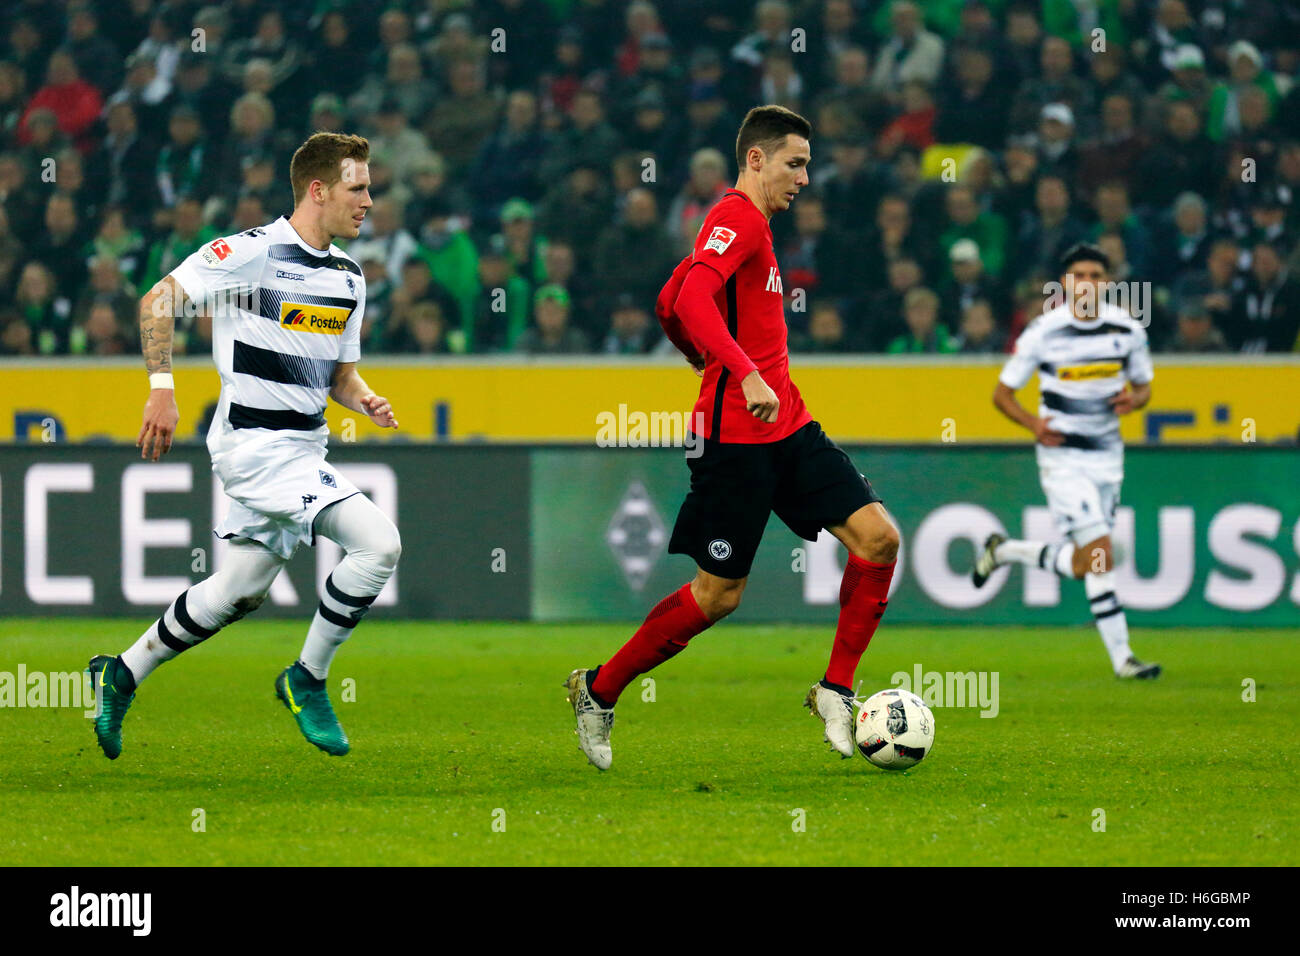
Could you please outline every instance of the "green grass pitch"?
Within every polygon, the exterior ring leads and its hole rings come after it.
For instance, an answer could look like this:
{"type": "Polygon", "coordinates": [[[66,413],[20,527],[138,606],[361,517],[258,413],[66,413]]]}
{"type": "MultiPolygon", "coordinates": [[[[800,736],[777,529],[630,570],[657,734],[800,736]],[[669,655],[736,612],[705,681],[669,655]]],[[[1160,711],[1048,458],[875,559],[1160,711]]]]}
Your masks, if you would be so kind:
{"type": "MultiPolygon", "coordinates": [[[[801,698],[825,664],[831,628],[721,624],[657,672],[653,703],[633,684],[619,705],[612,770],[599,774],[579,752],[561,682],[571,668],[599,663],[630,634],[630,626],[366,622],[335,660],[329,688],[354,749],[343,759],[310,748],[273,694],[272,679],[297,653],[303,628],[295,622],[249,619],[159,670],[142,687],[124,727],[125,751],[116,763],[104,759],[80,710],[0,709],[0,865],[820,864],[1295,865],[1300,652],[1294,631],[1137,630],[1135,647],[1167,668],[1157,683],[1116,682],[1093,629],[882,628],[859,668],[863,693],[885,688],[895,671],[998,671],[1000,713],[990,720],[973,708],[937,708],[933,754],[904,775],[831,754],[801,698]],[[355,680],[356,702],[339,701],[344,678],[355,680]],[[1242,701],[1244,679],[1255,681],[1257,701],[1242,701]],[[205,829],[194,832],[195,809],[203,809],[205,829]]],[[[0,622],[0,671],[64,671],[82,668],[93,652],[118,652],[145,626],[139,621],[9,620],[0,622]]]]}

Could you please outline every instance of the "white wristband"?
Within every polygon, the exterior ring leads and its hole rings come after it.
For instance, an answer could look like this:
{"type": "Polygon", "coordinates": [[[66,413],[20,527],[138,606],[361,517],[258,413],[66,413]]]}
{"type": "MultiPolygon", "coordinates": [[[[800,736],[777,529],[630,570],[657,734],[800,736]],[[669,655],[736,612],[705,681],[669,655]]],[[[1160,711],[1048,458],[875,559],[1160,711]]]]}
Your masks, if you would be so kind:
{"type": "Polygon", "coordinates": [[[170,389],[174,390],[174,381],[173,374],[169,372],[156,372],[150,374],[149,379],[151,389],[170,389]]]}

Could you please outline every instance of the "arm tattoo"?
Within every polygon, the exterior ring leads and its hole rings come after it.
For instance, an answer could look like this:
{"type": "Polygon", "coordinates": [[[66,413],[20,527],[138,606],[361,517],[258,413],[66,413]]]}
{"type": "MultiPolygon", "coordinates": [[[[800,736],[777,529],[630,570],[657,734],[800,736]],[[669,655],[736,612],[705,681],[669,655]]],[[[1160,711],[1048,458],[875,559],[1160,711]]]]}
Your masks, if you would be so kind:
{"type": "Polygon", "coordinates": [[[148,373],[171,371],[172,344],[174,331],[174,315],[179,304],[170,300],[181,292],[175,283],[164,281],[141,300],[139,321],[142,349],[148,373]]]}

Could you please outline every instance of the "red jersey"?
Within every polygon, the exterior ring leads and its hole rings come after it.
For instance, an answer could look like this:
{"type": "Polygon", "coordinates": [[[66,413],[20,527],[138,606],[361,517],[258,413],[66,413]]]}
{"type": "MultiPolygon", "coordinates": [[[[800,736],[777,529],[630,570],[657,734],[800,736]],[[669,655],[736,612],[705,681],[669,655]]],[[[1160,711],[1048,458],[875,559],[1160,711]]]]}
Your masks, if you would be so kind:
{"type": "Polygon", "coordinates": [[[790,377],[783,289],[767,219],[743,192],[731,188],[710,210],[696,238],[692,254],[680,262],[659,296],[656,312],[671,341],[689,357],[700,355],[707,361],[692,422],[703,421],[703,437],[729,443],[769,443],[783,439],[813,419],[790,377]],[[726,338],[719,338],[720,330],[687,325],[672,309],[689,270],[697,266],[710,267],[724,282],[713,299],[725,325],[726,338]],[[755,368],[781,401],[775,423],[764,423],[747,411],[740,380],[755,368]],[[725,347],[711,350],[703,344],[711,340],[725,347]]]}

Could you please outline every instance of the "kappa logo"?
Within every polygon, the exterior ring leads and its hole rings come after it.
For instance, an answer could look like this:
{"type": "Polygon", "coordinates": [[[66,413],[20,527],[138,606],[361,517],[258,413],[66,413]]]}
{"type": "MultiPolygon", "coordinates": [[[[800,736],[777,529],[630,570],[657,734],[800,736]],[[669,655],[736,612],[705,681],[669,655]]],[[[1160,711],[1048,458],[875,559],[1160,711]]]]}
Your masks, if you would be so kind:
{"type": "Polygon", "coordinates": [[[704,246],[705,251],[712,250],[720,255],[724,253],[736,237],[737,233],[732,229],[721,226],[715,226],[712,230],[708,240],[704,246]]]}
{"type": "Polygon", "coordinates": [[[708,544],[708,552],[716,561],[725,561],[732,555],[732,547],[729,542],[723,539],[715,539],[708,544]]]}
{"type": "Polygon", "coordinates": [[[336,480],[332,474],[319,470],[320,479],[322,484],[328,487],[337,488],[336,480]]]}
{"type": "Polygon", "coordinates": [[[290,272],[282,270],[276,270],[276,277],[296,281],[305,281],[305,274],[290,272]]]}
{"type": "Polygon", "coordinates": [[[319,496],[313,495],[302,495],[301,497],[304,509],[308,508],[319,496]]]}

